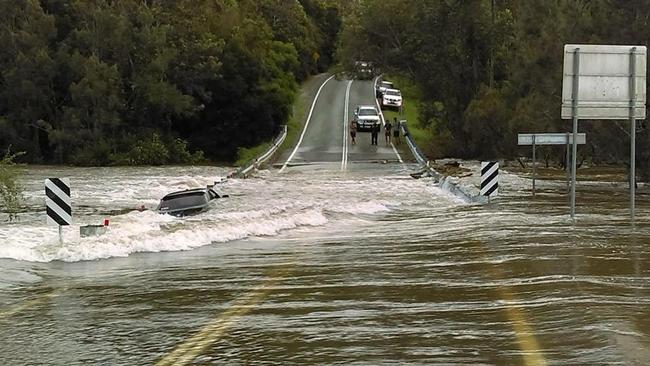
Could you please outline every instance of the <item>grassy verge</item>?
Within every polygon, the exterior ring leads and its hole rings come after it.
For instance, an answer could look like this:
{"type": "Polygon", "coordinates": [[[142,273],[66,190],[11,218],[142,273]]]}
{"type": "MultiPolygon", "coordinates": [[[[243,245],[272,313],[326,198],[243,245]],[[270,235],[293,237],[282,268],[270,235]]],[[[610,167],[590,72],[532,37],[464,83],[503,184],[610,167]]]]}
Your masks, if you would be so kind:
{"type": "MultiPolygon", "coordinates": [[[[286,139],[278,149],[274,155],[267,163],[272,163],[286,150],[294,146],[297,142],[302,130],[310,104],[317,90],[328,75],[321,74],[309,78],[301,85],[298,96],[296,98],[292,107],[292,113],[287,123],[288,130],[286,139]]],[[[239,167],[249,163],[267,151],[273,142],[266,142],[250,148],[240,148],[238,151],[238,158],[235,164],[239,167]]]]}
{"type": "Polygon", "coordinates": [[[250,164],[255,159],[265,153],[271,146],[271,142],[266,142],[259,145],[249,148],[238,148],[238,158],[234,165],[238,166],[244,166],[250,164]]]}
{"type": "Polygon", "coordinates": [[[304,121],[303,115],[305,114],[307,107],[306,108],[307,101],[303,97],[303,92],[294,103],[293,112],[287,124],[287,136],[285,140],[279,148],[277,154],[282,152],[296,144],[302,129],[304,121]]]}
{"type": "Polygon", "coordinates": [[[423,148],[429,143],[431,134],[429,130],[420,126],[418,106],[420,99],[420,93],[416,86],[407,78],[390,75],[385,75],[383,79],[393,81],[396,86],[402,92],[403,102],[402,115],[393,110],[383,110],[386,120],[394,121],[395,116],[399,120],[406,120],[411,135],[418,147],[423,148]]]}

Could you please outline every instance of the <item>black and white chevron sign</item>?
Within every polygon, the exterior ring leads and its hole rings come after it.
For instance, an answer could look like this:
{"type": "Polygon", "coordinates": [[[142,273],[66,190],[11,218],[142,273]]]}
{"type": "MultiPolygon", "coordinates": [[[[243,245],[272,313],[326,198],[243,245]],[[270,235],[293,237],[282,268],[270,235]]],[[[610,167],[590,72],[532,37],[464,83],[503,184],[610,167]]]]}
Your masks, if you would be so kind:
{"type": "Polygon", "coordinates": [[[496,196],[498,192],[498,162],[481,162],[481,182],[480,195],[491,197],[492,196],[496,196]]]}
{"type": "Polygon", "coordinates": [[[53,225],[66,226],[72,224],[72,210],[70,188],[69,183],[67,179],[49,178],[45,180],[45,184],[47,223],[53,225]]]}

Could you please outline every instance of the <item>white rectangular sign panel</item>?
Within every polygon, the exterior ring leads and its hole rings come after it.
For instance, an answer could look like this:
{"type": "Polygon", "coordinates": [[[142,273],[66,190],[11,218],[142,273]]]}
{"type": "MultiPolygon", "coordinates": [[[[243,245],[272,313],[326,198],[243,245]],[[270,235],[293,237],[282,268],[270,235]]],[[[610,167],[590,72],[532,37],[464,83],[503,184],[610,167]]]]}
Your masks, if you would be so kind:
{"type": "Polygon", "coordinates": [[[574,59],[579,52],[577,97],[578,105],[578,119],[630,119],[630,102],[634,96],[635,115],[636,119],[645,119],[646,113],[646,64],[647,48],[643,46],[589,45],[566,44],[564,49],[563,85],[562,92],[562,119],[572,119],[574,72],[574,59]],[[634,85],[631,89],[632,75],[634,75],[634,85]],[[631,95],[631,90],[636,91],[631,95]]]}
{"type": "MultiPolygon", "coordinates": [[[[518,145],[532,145],[533,141],[533,136],[535,136],[535,145],[563,145],[567,144],[567,133],[541,133],[539,134],[518,134],[518,145]]],[[[577,144],[586,144],[586,133],[578,133],[577,136],[577,144]]],[[[569,143],[572,143],[573,139],[572,133],[568,134],[569,139],[569,143]]]]}
{"type": "Polygon", "coordinates": [[[46,195],[45,199],[46,205],[46,211],[47,223],[50,225],[67,226],[72,224],[72,205],[69,179],[63,178],[47,178],[45,181],[45,191],[46,195]]]}
{"type": "Polygon", "coordinates": [[[480,191],[480,195],[489,197],[498,195],[498,170],[499,166],[498,162],[481,162],[481,176],[480,191]]]}

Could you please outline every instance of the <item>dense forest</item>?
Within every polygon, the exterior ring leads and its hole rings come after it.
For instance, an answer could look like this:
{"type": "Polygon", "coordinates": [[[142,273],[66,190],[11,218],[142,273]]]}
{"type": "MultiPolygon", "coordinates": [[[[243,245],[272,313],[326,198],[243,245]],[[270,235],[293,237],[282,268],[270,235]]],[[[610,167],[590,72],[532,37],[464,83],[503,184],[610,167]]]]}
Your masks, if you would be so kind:
{"type": "Polygon", "coordinates": [[[319,0],[176,0],[0,0],[0,149],[24,152],[21,161],[37,163],[68,163],[82,165],[187,163],[206,157],[212,160],[233,160],[238,147],[251,146],[270,139],[288,119],[298,84],[308,76],[329,69],[341,23],[337,8],[319,0]]]}
{"type": "MultiPolygon", "coordinates": [[[[336,62],[349,65],[361,59],[375,62],[384,72],[411,80],[418,92],[419,125],[431,136],[425,149],[431,157],[487,158],[512,158],[528,153],[516,146],[516,133],[570,131],[570,121],[560,120],[562,53],[564,43],[647,44],[650,37],[650,2],[637,0],[437,0],[433,1],[257,0],[0,0],[0,149],[23,152],[20,161],[85,165],[186,163],[202,159],[233,161],[238,149],[269,140],[289,118],[299,83],[310,75],[327,70],[336,62]]],[[[625,163],[629,157],[627,121],[582,121],[580,130],[587,133],[587,146],[580,148],[580,160],[596,163],[625,163]]],[[[643,120],[637,132],[638,166],[645,178],[650,178],[650,131],[643,120]]],[[[559,147],[540,148],[541,157],[551,164],[562,164],[564,151],[559,147]]]]}
{"type": "MultiPolygon", "coordinates": [[[[452,156],[462,158],[510,158],[531,153],[516,146],[516,133],[539,132],[563,132],[571,130],[571,121],[560,120],[563,47],[565,43],[617,44],[647,45],[650,38],[650,2],[643,0],[440,0],[435,1],[393,0],[389,1],[358,1],[345,18],[340,53],[342,60],[367,59],[374,62],[389,74],[404,76],[416,84],[419,94],[420,127],[427,129],[431,135],[430,144],[425,148],[432,157],[452,156]]],[[[587,133],[587,146],[580,148],[579,158],[598,164],[627,162],[629,158],[629,123],[625,121],[582,121],[580,130],[587,133]]],[[[637,164],[646,179],[650,179],[650,132],[645,121],[640,121],[637,136],[637,164]]],[[[562,164],[564,151],[559,147],[540,148],[543,158],[551,164],[562,164]]]]}

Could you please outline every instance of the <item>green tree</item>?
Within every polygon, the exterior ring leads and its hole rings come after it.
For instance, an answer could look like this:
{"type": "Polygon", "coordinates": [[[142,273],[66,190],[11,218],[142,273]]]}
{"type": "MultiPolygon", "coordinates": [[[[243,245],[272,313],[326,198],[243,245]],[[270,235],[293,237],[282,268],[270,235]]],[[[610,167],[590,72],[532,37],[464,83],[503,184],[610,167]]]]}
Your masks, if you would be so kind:
{"type": "Polygon", "coordinates": [[[199,149],[204,150],[209,158],[223,160],[232,159],[240,147],[252,146],[268,139],[287,121],[299,80],[330,65],[339,25],[337,9],[319,0],[287,1],[220,0],[139,1],[135,0],[30,0],[20,1],[0,0],[0,149],[13,142],[19,149],[27,151],[31,161],[100,165],[124,163],[135,164],[193,161],[201,157],[199,149]],[[137,146],[153,153],[142,159],[131,158],[137,146]]]}
{"type": "Polygon", "coordinates": [[[0,210],[8,214],[10,222],[17,217],[22,201],[22,188],[19,183],[18,179],[21,173],[19,167],[15,162],[16,158],[24,154],[25,153],[16,153],[12,154],[9,149],[8,149],[2,159],[0,159],[0,210]]]}
{"type": "Polygon", "coordinates": [[[274,40],[293,45],[297,53],[299,63],[295,64],[294,74],[298,80],[303,80],[309,75],[317,72],[317,65],[320,57],[319,50],[318,38],[322,37],[319,30],[307,15],[302,5],[296,1],[272,0],[264,0],[255,2],[261,15],[269,26],[272,32],[274,40]]]}
{"type": "Polygon", "coordinates": [[[52,82],[54,73],[54,63],[51,57],[49,46],[53,33],[55,35],[54,18],[44,13],[36,0],[15,1],[7,0],[0,0],[0,119],[2,120],[0,138],[0,147],[5,148],[12,144],[19,150],[26,151],[35,161],[40,161],[46,142],[42,141],[45,124],[53,118],[54,112],[52,82]]]}

